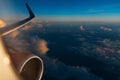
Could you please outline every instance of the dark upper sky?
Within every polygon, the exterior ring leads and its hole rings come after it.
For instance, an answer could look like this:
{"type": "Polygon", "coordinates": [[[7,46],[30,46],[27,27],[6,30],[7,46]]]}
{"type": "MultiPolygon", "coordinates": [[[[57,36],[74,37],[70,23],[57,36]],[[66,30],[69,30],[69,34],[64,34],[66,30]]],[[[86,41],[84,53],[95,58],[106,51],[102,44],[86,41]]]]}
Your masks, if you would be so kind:
{"type": "Polygon", "coordinates": [[[10,18],[8,17],[21,16],[26,16],[27,14],[27,12],[25,6],[25,2],[27,2],[33,10],[35,14],[39,17],[43,19],[44,18],[48,18],[69,20],[71,19],[76,20],[106,20],[119,21],[120,19],[120,0],[0,0],[0,7],[1,11],[0,12],[0,16],[10,18]]]}

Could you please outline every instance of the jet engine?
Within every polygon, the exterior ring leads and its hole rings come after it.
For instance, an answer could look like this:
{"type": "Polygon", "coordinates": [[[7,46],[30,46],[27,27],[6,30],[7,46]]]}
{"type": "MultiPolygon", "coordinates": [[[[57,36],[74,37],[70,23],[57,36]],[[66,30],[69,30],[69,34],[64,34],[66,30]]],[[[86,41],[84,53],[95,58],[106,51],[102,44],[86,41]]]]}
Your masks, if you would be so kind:
{"type": "Polygon", "coordinates": [[[24,80],[41,80],[43,73],[43,63],[42,59],[35,55],[31,53],[10,53],[10,55],[12,59],[12,61],[15,66],[18,70],[20,74],[24,80]]]}

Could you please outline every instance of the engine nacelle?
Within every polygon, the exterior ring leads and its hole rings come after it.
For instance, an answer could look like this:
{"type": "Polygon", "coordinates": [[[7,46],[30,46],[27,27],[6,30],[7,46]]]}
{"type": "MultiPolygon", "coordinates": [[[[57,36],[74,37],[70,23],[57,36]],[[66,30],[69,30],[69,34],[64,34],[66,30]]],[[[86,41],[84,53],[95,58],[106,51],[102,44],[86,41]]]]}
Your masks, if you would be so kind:
{"type": "Polygon", "coordinates": [[[43,73],[43,66],[44,68],[42,59],[37,56],[30,53],[11,53],[10,56],[11,54],[12,61],[15,66],[18,70],[20,74],[23,78],[25,80],[41,80],[43,73]]]}

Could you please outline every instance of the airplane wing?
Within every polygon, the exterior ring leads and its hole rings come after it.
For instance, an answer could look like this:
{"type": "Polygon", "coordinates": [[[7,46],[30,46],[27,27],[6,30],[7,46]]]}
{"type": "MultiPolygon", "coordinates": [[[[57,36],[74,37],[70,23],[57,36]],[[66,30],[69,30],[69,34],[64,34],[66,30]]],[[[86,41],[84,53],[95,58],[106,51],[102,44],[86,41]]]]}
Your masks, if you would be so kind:
{"type": "Polygon", "coordinates": [[[30,22],[35,16],[31,9],[26,2],[26,6],[29,13],[29,17],[23,20],[18,22],[5,27],[0,29],[0,33],[3,37],[4,36],[22,27],[26,24],[30,22]]]}

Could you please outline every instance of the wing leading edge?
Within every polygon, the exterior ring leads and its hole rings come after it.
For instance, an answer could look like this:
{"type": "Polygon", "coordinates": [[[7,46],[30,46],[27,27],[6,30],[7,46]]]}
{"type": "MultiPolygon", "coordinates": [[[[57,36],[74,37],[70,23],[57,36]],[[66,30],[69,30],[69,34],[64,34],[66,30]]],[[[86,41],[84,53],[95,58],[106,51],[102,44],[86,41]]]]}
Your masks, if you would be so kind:
{"type": "Polygon", "coordinates": [[[0,28],[0,33],[3,37],[4,36],[22,27],[26,24],[30,22],[35,16],[28,4],[26,2],[26,7],[29,13],[29,17],[23,20],[18,22],[5,27],[1,29],[0,28]]]}

